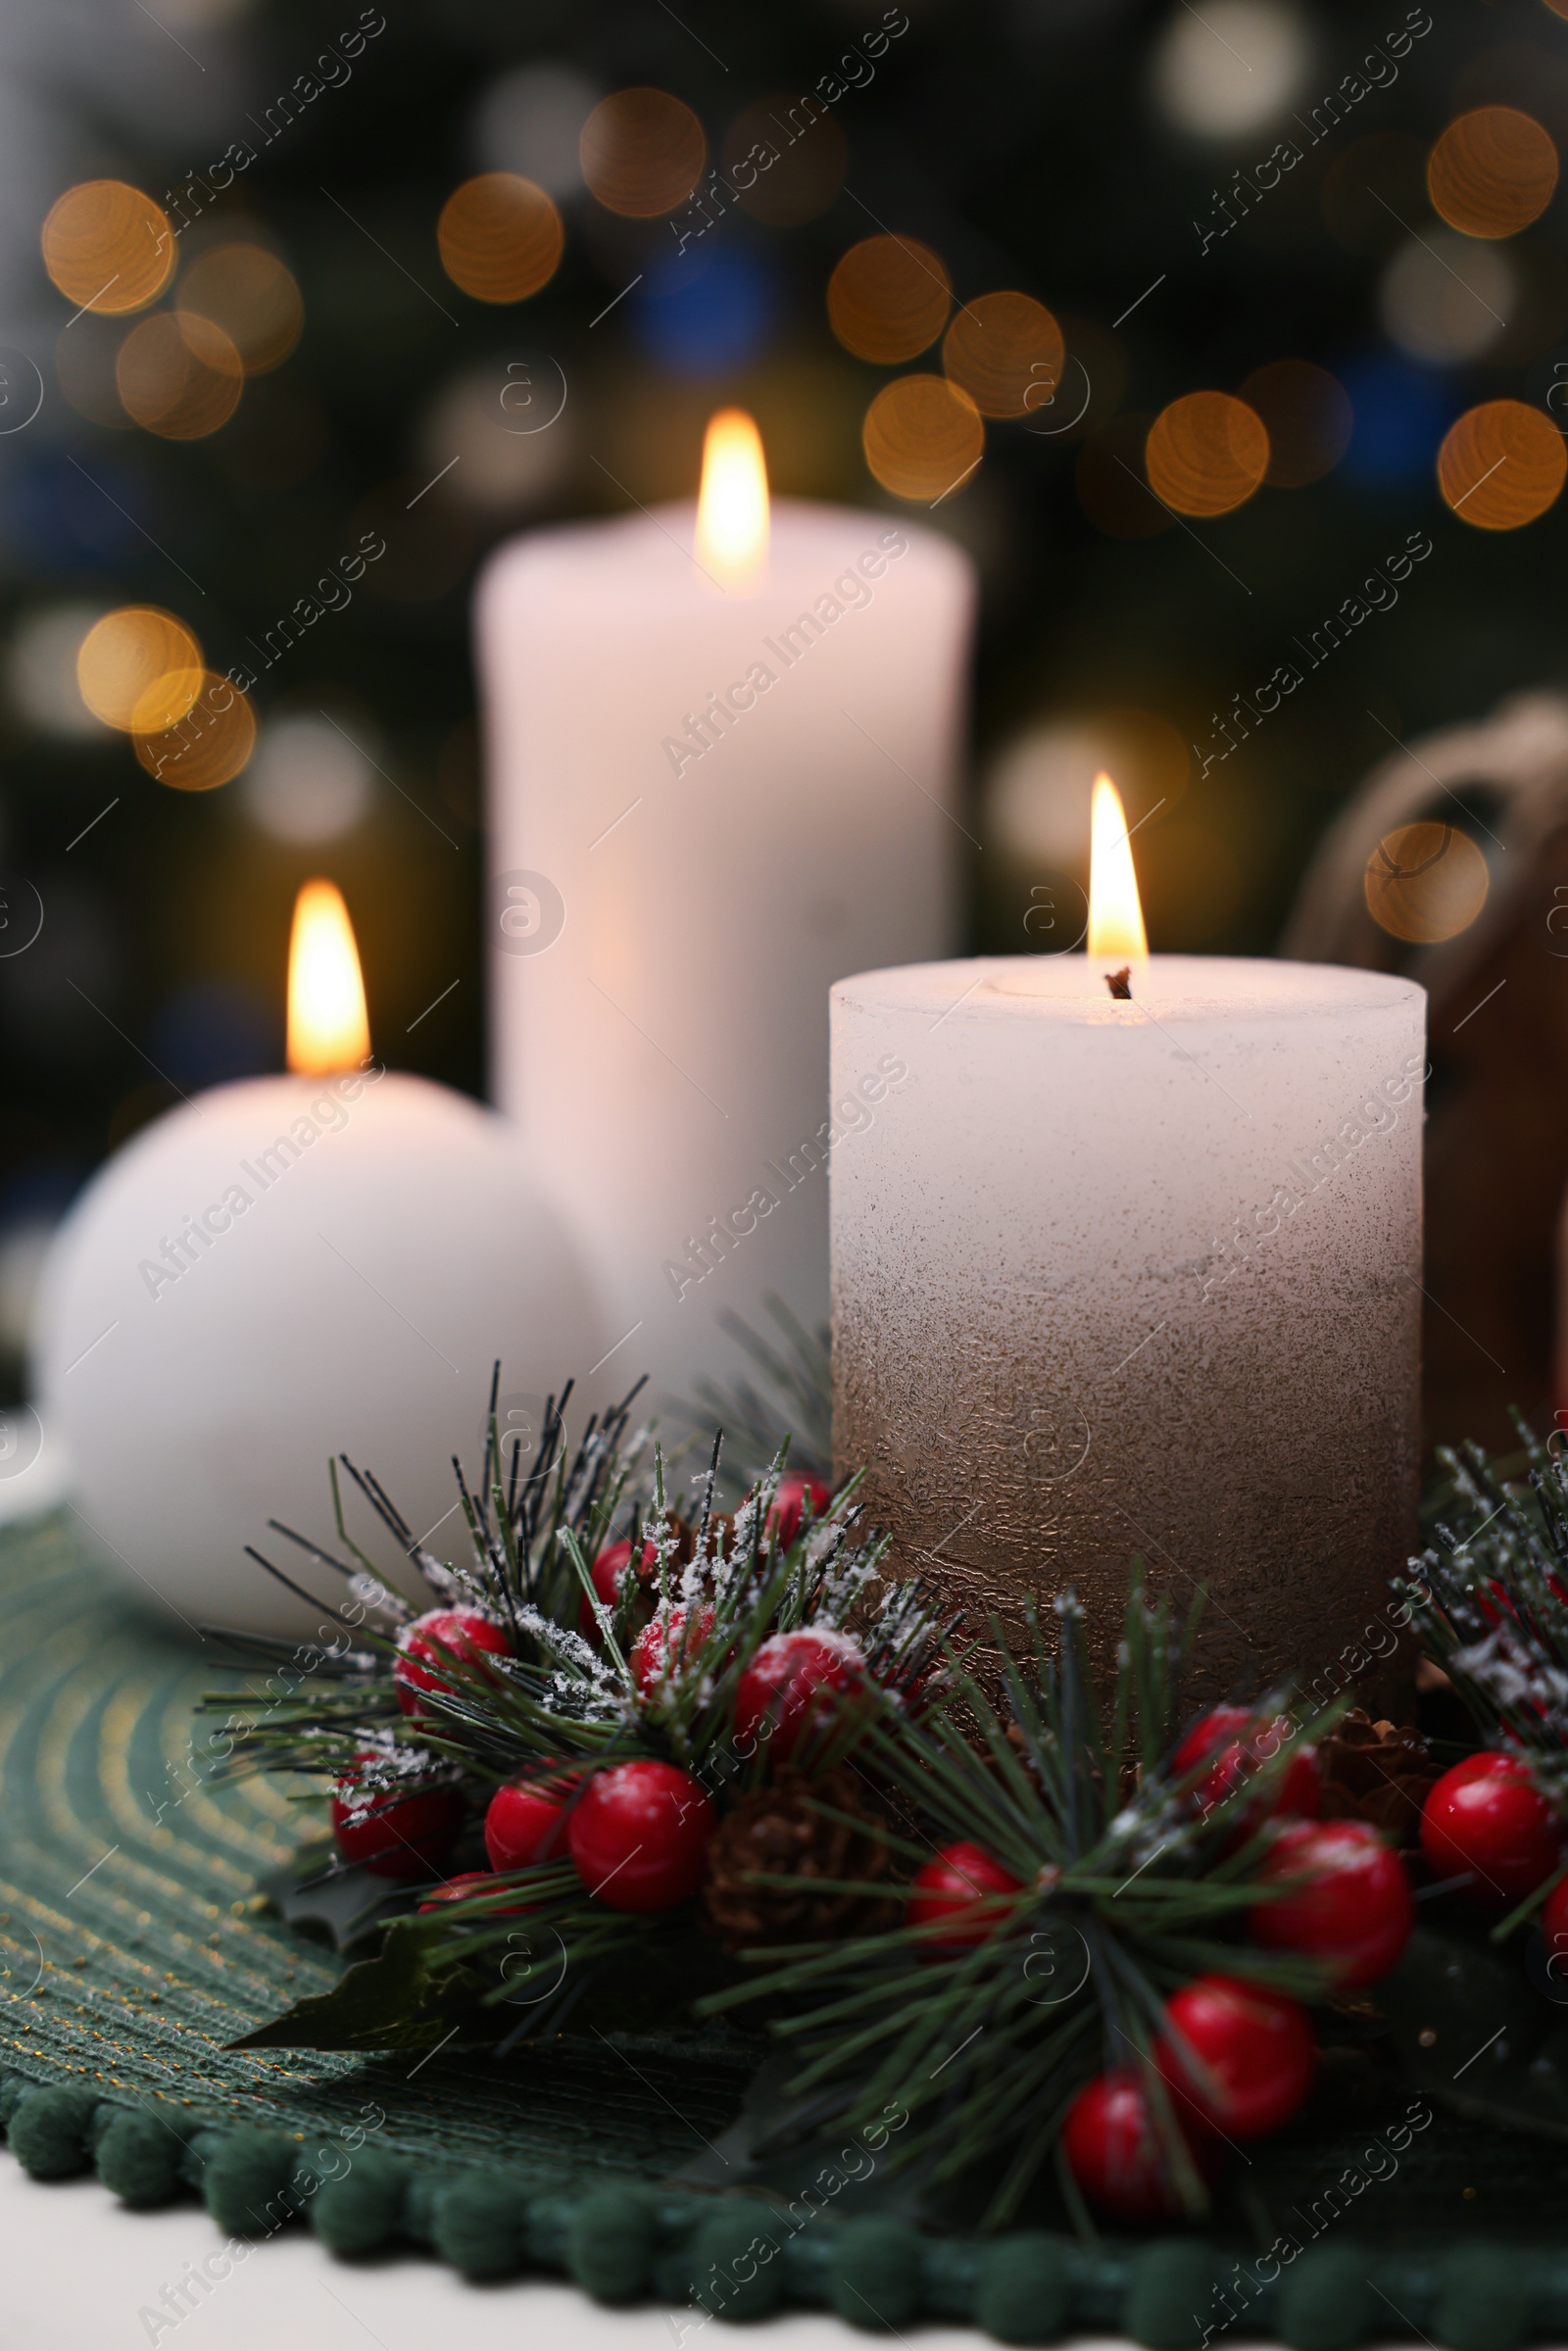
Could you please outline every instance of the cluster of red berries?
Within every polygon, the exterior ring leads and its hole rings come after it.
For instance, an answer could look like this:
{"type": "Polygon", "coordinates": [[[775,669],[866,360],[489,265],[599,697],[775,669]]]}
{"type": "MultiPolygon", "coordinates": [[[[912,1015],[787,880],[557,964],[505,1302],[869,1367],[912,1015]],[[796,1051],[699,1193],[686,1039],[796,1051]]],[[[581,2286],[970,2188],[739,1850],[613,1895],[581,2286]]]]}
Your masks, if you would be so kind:
{"type": "MultiPolygon", "coordinates": [[[[1244,1836],[1277,1816],[1272,1842],[1258,1874],[1260,1886],[1290,1889],[1258,1901],[1248,1913],[1248,1930],[1257,1945],[1315,1958],[1347,1988],[1374,1983],[1396,1963],[1412,1929],[1414,1897],[1400,1857],[1361,1822],[1316,1820],[1321,1783],[1316,1756],[1303,1745],[1278,1778],[1265,1811],[1242,1807],[1244,1836]]],[[[1214,2172],[1223,2144],[1274,2131],[1296,2112],[1310,2090],[1317,2054],[1307,2012],[1293,1998],[1235,1978],[1209,1974],[1184,1986],[1165,2004],[1166,2027],[1152,2052],[1200,2177],[1214,2172]]],[[[1078,2094],[1066,2117],[1061,2143],[1082,2190],[1105,2213],[1132,2222],[1173,2217],[1181,2208],[1138,2068],[1124,2065],[1101,2074],[1078,2094]]],[[[915,1876],[906,1915],[927,1959],[959,1957],[1004,1925],[1023,1883],[981,1847],[963,1841],[946,1846],[915,1876]]],[[[1230,1796],[1292,1733],[1286,1721],[1257,1738],[1255,1717],[1243,1708],[1220,1707],[1201,1718],[1179,1746],[1170,1766],[1178,1781],[1194,1775],[1193,1801],[1202,1811],[1230,1796]]]]}
{"type": "MultiPolygon", "coordinates": [[[[1466,1758],[1444,1774],[1427,1793],[1420,1830],[1421,1848],[1437,1879],[1470,1900],[1503,1909],[1524,1901],[1568,1864],[1568,1829],[1537,1787],[1527,1765],[1518,1757],[1489,1749],[1466,1758]]],[[[1551,1951],[1568,1953],[1568,1877],[1548,1893],[1540,1922],[1551,1951]]]]}
{"type": "MultiPolygon", "coordinates": [[[[612,1908],[636,1912],[665,1911],[689,1900],[701,1885],[716,1816],[710,1795],[692,1773],[664,1761],[644,1757],[591,1771],[562,1763],[502,1786],[490,1798],[483,1835],[492,1871],[506,1873],[568,1856],[587,1890],[612,1908]]],[[[775,1761],[789,1760],[806,1734],[817,1732],[840,1700],[865,1686],[867,1669],[857,1641],[828,1627],[776,1634],[762,1642],[738,1679],[733,1746],[744,1759],[765,1744],[775,1761]]],[[[343,1857],[390,1877],[409,1879],[430,1875],[450,1854],[464,1824],[464,1802],[456,1787],[366,1795],[353,1778],[339,1785],[330,1812],[343,1857]]],[[[416,1717],[423,1693],[444,1689],[443,1659],[473,1665],[511,1650],[504,1626],[471,1608],[427,1611],[405,1634],[393,1672],[401,1708],[416,1717]]],[[[705,1647],[716,1619],[712,1605],[703,1601],[662,1610],[642,1628],[628,1660],[637,1692],[648,1697],[705,1647]]],[[[819,1482],[798,1476],[782,1479],[766,1523],[782,1546],[794,1541],[808,1507],[817,1515],[831,1498],[819,1482]]],[[[601,1602],[613,1606],[632,1562],[632,1543],[624,1541],[601,1550],[590,1571],[601,1602]]],[[[482,1890],[490,1873],[468,1872],[432,1890],[420,1907],[429,1909],[482,1890]]],[[[638,1572],[649,1578],[659,1564],[652,1540],[643,1543],[638,1572]]],[[[370,1750],[355,1758],[358,1774],[370,1773],[378,1759],[370,1750]]],[[[585,1630],[597,1629],[585,1596],[585,1630]]]]}

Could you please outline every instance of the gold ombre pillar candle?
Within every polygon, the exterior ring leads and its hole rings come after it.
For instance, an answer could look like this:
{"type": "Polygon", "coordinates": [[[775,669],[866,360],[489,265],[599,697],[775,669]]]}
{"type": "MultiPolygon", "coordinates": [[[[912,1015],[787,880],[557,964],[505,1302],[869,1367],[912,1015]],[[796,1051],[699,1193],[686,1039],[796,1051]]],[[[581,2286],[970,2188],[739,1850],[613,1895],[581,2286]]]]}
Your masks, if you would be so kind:
{"type": "Polygon", "coordinates": [[[1423,990],[1360,969],[1145,953],[1125,826],[1108,784],[1098,808],[1089,953],[930,964],[866,973],[838,984],[831,999],[834,1096],[888,1054],[909,1071],[874,1126],[832,1163],[834,1447],[839,1471],[867,1464],[871,1515],[894,1531],[898,1558],[978,1618],[994,1607],[1016,1629],[1025,1595],[1077,1585],[1102,1652],[1115,1640],[1131,1558],[1143,1555],[1155,1587],[1186,1597],[1207,1586],[1200,1680],[1211,1690],[1327,1667],[1387,1616],[1387,1580],[1412,1546],[1417,1470],[1423,990]],[[1107,877],[1120,878],[1121,906],[1106,905],[1107,877]]]}

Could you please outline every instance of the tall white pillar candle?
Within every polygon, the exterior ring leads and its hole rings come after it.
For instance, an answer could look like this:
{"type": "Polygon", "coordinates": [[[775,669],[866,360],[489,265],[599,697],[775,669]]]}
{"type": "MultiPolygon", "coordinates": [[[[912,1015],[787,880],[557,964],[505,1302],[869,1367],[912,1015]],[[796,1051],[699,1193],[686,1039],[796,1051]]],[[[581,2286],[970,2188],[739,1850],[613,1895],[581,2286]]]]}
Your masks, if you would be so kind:
{"type": "Polygon", "coordinates": [[[1272,961],[1154,955],[1137,968],[1132,1002],[1109,998],[1104,955],[959,961],[860,974],[832,991],[833,1099],[906,1071],[831,1173],[836,1456],[840,1470],[868,1463],[873,1515],[896,1532],[899,1556],[981,1619],[992,1606],[1016,1629],[1024,1596],[1077,1585],[1102,1654],[1115,1639],[1131,1557],[1142,1553],[1157,1588],[1210,1591],[1200,1654],[1209,1690],[1343,1664],[1342,1685],[1392,1653],[1387,1579],[1410,1549],[1416,1504],[1424,991],[1374,972],[1272,961]]]}
{"type": "Polygon", "coordinates": [[[780,501],[763,561],[729,571],[695,546],[693,507],[532,534],[495,559],[478,594],[478,641],[485,701],[492,880],[489,937],[494,1098],[545,1159],[587,1240],[620,1350],[604,1374],[647,1366],[657,1395],[683,1395],[726,1353],[714,1317],[726,1309],[764,1325],[763,1297],[776,1291],[807,1323],[826,1316],[828,1156],[838,1138],[828,1109],[827,993],[831,981],[867,962],[926,956],[951,945],[961,836],[954,811],[973,589],[969,562],[946,540],[900,517],[780,501]]]}

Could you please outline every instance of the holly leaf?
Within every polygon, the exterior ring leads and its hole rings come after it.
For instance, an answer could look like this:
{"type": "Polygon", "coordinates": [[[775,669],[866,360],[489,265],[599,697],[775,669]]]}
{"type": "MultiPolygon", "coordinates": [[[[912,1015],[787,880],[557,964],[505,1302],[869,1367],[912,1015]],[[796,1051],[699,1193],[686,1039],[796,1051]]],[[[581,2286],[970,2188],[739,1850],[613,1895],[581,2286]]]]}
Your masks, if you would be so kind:
{"type": "Polygon", "coordinates": [[[1397,1969],[1378,1985],[1373,1996],[1389,2025],[1390,2038],[1408,2076],[1429,2098],[1463,2116],[1568,2141],[1568,2018],[1530,1985],[1517,1943],[1499,1950],[1486,1939],[1486,1930],[1446,1923],[1418,1928],[1397,1969]]]}
{"type": "Polygon", "coordinates": [[[428,1957],[429,1934],[425,1927],[407,1921],[393,1923],[377,1955],[353,1963],[330,1990],[301,1998],[284,2013],[228,2045],[234,2048],[283,2047],[348,2051],[423,2050],[453,2038],[491,2040],[497,2037],[495,2012],[482,2006],[483,1982],[474,1971],[457,1962],[435,1968],[428,1957]]]}
{"type": "Polygon", "coordinates": [[[310,1865],[302,1877],[300,1859],[260,1879],[257,1884],[280,1918],[292,1929],[327,1942],[340,1954],[375,1935],[386,1924],[390,1910],[411,1903],[411,1890],[361,1865],[329,1866],[335,1858],[330,1849],[317,1847],[306,1857],[310,1865]]]}

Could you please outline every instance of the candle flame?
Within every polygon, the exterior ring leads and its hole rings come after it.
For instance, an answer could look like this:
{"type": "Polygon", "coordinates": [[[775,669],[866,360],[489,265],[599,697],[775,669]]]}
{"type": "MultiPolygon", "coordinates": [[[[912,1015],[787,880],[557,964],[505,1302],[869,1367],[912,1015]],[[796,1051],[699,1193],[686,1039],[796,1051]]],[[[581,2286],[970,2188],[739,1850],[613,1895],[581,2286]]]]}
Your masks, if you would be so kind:
{"type": "Polygon", "coordinates": [[[753,585],[766,563],[769,531],[769,500],[764,453],[756,423],[747,413],[730,408],[714,414],[707,428],[694,551],[695,560],[721,587],[733,590],[753,585]]]}
{"type": "Polygon", "coordinates": [[[287,1065],[292,1072],[312,1076],[326,1075],[354,1067],[368,1058],[370,1045],[365,993],[354,934],[343,898],[334,884],[318,878],[303,885],[294,910],[289,958],[287,1035],[287,1065]]]}
{"type": "Polygon", "coordinates": [[[1088,951],[1091,958],[1106,957],[1124,961],[1146,959],[1149,953],[1126,819],[1120,796],[1109,776],[1102,771],[1095,779],[1092,804],[1091,868],[1088,951]]]}

